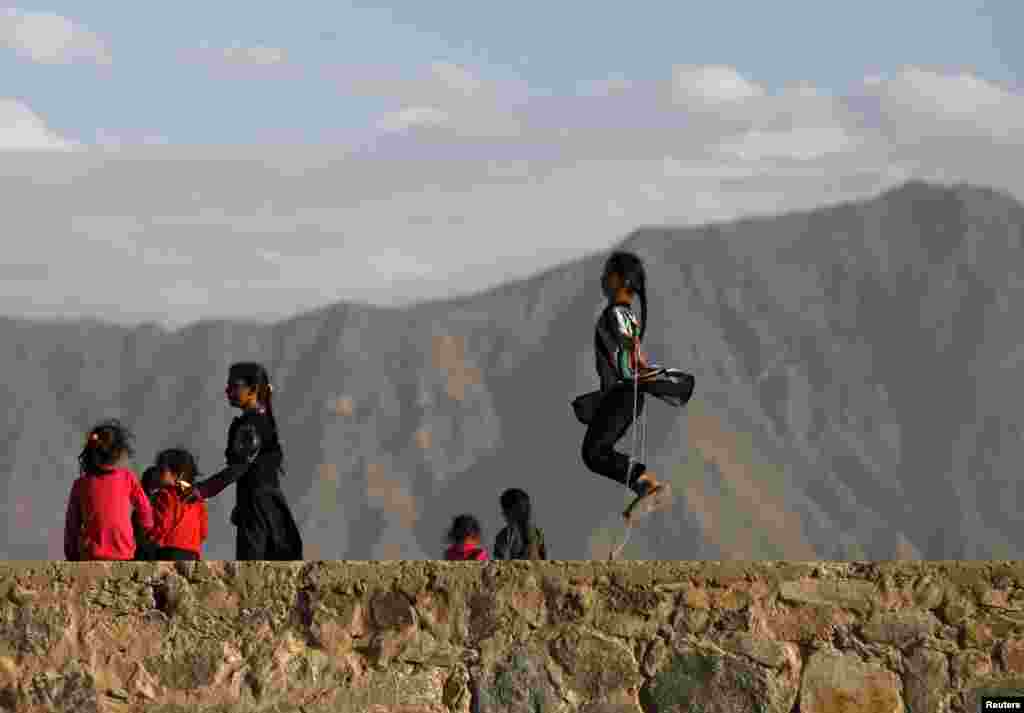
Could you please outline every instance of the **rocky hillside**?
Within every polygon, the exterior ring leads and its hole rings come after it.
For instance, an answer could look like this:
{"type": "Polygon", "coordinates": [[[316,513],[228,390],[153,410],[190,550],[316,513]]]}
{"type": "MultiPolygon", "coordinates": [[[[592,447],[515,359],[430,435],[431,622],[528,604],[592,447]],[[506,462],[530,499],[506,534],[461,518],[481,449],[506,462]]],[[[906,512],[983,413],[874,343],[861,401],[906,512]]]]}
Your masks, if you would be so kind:
{"type": "Polygon", "coordinates": [[[0,567],[0,710],[58,713],[331,713],[342,711],[425,713],[732,713],[751,710],[766,713],[975,713],[980,695],[1024,694],[1024,562],[810,563],[447,563],[205,563],[107,564],[30,563],[0,567]]]}
{"type": "MultiPolygon", "coordinates": [[[[685,229],[644,228],[623,243],[647,259],[652,291],[648,345],[656,359],[696,374],[696,396],[682,413],[654,401],[649,409],[647,463],[675,483],[676,506],[633,533],[623,555],[628,558],[703,559],[1011,558],[1024,556],[1024,532],[1019,528],[1021,415],[1013,385],[1020,382],[1019,308],[1024,207],[994,190],[910,183],[868,201],[823,207],[817,211],[685,229]]],[[[118,415],[136,429],[141,468],[163,447],[185,445],[208,472],[219,468],[231,412],[222,399],[227,366],[234,360],[257,359],[269,365],[286,453],[286,489],[308,542],[307,559],[420,559],[440,556],[444,530],[459,511],[477,513],[489,543],[501,525],[497,497],[506,486],[530,491],[553,557],[604,558],[622,533],[619,516],[627,491],[586,471],[578,455],[584,430],[571,415],[570,399],[595,387],[591,329],[602,300],[598,285],[601,254],[478,295],[399,310],[340,304],[275,324],[207,322],[171,333],[149,325],[131,329],[100,324],[0,321],[0,396],[8,422],[0,435],[0,484],[7,531],[0,548],[2,558],[60,558],[64,508],[84,432],[95,420],[118,415]]],[[[210,559],[234,557],[230,490],[211,503],[210,559]]]]}

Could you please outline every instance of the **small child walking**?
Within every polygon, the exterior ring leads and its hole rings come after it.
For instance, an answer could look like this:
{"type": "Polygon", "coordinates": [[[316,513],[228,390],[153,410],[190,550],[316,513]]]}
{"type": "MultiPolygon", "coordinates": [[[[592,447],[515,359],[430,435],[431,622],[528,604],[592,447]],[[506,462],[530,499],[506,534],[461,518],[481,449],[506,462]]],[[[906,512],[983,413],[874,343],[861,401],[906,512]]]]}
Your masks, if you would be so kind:
{"type": "Polygon", "coordinates": [[[163,451],[158,455],[155,467],[159,474],[159,484],[154,503],[154,527],[150,536],[157,549],[154,556],[155,560],[187,561],[200,559],[202,546],[208,535],[208,514],[206,502],[200,497],[189,497],[197,472],[195,460],[187,450],[175,448],[163,451]]]}
{"type": "Polygon", "coordinates": [[[65,534],[65,557],[70,561],[109,560],[114,561],[130,561],[136,556],[136,545],[133,524],[133,510],[138,513],[138,523],[141,530],[147,534],[153,528],[153,511],[135,473],[127,467],[127,460],[135,454],[132,445],[133,435],[117,419],[111,419],[100,424],[91,430],[79,458],[81,473],[72,486],[66,513],[65,534]]]}
{"type": "Polygon", "coordinates": [[[453,523],[448,533],[447,538],[450,544],[445,553],[445,559],[452,561],[488,561],[488,555],[485,549],[480,544],[482,531],[479,521],[471,514],[462,514],[453,519],[453,523]]]}
{"type": "MultiPolygon", "coordinates": [[[[136,545],[134,561],[153,561],[157,548],[149,539],[139,520],[139,514],[137,510],[133,515],[133,526],[136,545]]],[[[141,486],[152,507],[159,485],[158,481],[159,474],[155,465],[151,465],[144,470],[141,479],[141,486]]]]}

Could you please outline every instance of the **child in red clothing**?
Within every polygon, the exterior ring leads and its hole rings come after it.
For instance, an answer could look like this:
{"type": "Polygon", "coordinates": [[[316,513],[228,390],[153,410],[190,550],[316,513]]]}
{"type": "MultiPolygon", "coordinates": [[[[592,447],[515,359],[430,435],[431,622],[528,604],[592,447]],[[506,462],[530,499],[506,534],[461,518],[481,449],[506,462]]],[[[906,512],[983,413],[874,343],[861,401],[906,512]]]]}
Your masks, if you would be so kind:
{"type": "Polygon", "coordinates": [[[118,420],[112,419],[102,423],[91,431],[79,459],[81,474],[73,484],[66,513],[65,538],[65,555],[69,561],[100,560],[133,560],[136,548],[132,518],[133,508],[137,512],[140,529],[148,532],[153,526],[152,508],[135,474],[125,466],[126,460],[134,454],[131,443],[132,435],[118,420]]]}
{"type": "Polygon", "coordinates": [[[150,536],[157,548],[154,560],[200,560],[201,547],[208,535],[208,513],[206,503],[202,498],[188,497],[197,474],[196,464],[192,455],[184,449],[170,449],[159,453],[155,466],[159,473],[159,488],[155,496],[154,509],[155,524],[150,536]]]}
{"type": "Polygon", "coordinates": [[[488,561],[488,555],[485,549],[480,546],[481,534],[480,522],[473,516],[466,513],[455,518],[448,534],[450,545],[447,549],[445,555],[446,560],[464,561],[468,560],[479,561],[488,561]]]}

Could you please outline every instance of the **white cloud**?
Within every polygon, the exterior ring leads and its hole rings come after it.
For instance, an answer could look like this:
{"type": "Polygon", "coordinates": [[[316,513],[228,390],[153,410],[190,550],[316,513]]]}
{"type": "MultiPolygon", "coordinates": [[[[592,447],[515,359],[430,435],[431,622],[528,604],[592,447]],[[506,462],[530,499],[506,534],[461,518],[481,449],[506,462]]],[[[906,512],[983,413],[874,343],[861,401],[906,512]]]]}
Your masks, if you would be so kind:
{"type": "Polygon", "coordinates": [[[245,47],[237,44],[222,50],[222,55],[225,61],[235,64],[261,66],[269,66],[283,63],[286,59],[286,54],[284,50],[279,48],[263,46],[257,46],[245,47]]]}
{"type": "Polygon", "coordinates": [[[430,275],[434,270],[434,266],[398,249],[388,249],[371,255],[366,262],[377,272],[378,279],[393,280],[397,278],[422,277],[430,275]]]}
{"type": "Polygon", "coordinates": [[[77,142],[66,140],[47,127],[44,121],[27,106],[21,102],[10,98],[0,98],[0,150],[7,151],[17,150],[36,151],[64,151],[73,149],[78,146],[77,142]]]}
{"type": "Polygon", "coordinates": [[[263,45],[246,46],[236,41],[227,47],[215,46],[205,40],[198,47],[182,51],[181,56],[184,61],[202,64],[217,68],[238,70],[279,68],[289,66],[286,49],[263,45]]]}
{"type": "Polygon", "coordinates": [[[485,86],[476,76],[463,67],[449,62],[434,62],[431,66],[431,73],[448,89],[469,96],[478,92],[485,86]]]}
{"type": "MultiPolygon", "coordinates": [[[[1024,198],[1024,137],[1010,125],[1020,113],[1022,97],[976,78],[910,70],[835,94],[802,83],[768,91],[728,68],[669,73],[658,83],[613,76],[607,89],[554,97],[438,62],[412,78],[379,70],[358,72],[342,84],[349,90],[391,99],[393,106],[378,118],[372,150],[334,153],[329,149],[251,149],[251,156],[186,148],[94,155],[80,152],[59,167],[21,157],[0,162],[0,177],[10,195],[3,221],[25,221],[39,237],[10,259],[26,265],[60,254],[49,278],[85,305],[112,306],[129,290],[136,314],[168,314],[176,321],[215,315],[287,314],[342,299],[395,303],[481,289],[611,245],[638,225],[706,223],[752,214],[778,214],[868,196],[912,177],[989,184],[1024,198]],[[80,283],[72,270],[60,267],[100,257],[136,285],[80,283]],[[45,187],[69,176],[87,176],[53,206],[45,187]],[[673,102],[678,87],[689,86],[687,103],[673,102]],[[186,274],[191,286],[163,294],[186,274]],[[227,279],[224,264],[238,271],[227,279]]],[[[31,302],[0,286],[0,313],[17,298],[25,309],[58,309],[60,295],[34,294],[31,302]]],[[[34,134],[47,136],[40,121],[34,134]]]]}
{"type": "Polygon", "coordinates": [[[341,92],[390,99],[397,107],[378,120],[378,129],[388,132],[439,129],[466,138],[505,138],[518,136],[522,129],[520,122],[510,113],[509,108],[522,100],[525,90],[524,83],[511,81],[502,82],[484,81],[462,66],[437,60],[412,77],[391,68],[382,67],[335,69],[341,92]]]}
{"type": "Polygon", "coordinates": [[[863,84],[863,94],[876,101],[883,130],[892,131],[902,139],[919,124],[918,134],[930,136],[983,136],[1002,141],[1024,141],[1024,97],[969,73],[946,74],[909,66],[892,76],[873,76],[866,78],[863,84]]]}
{"type": "Polygon", "coordinates": [[[674,68],[672,85],[673,95],[676,101],[687,106],[708,104],[713,105],[742,101],[763,96],[765,91],[761,86],[744,78],[732,67],[717,65],[704,66],[682,65],[674,68]]]}
{"type": "Polygon", "coordinates": [[[0,42],[21,56],[34,62],[46,64],[66,64],[78,61],[87,61],[102,65],[109,65],[112,61],[106,42],[97,35],[65,17],[52,13],[28,12],[15,9],[0,10],[0,42]]]}
{"type": "Polygon", "coordinates": [[[408,107],[401,110],[387,114],[378,121],[378,128],[386,132],[403,132],[415,127],[442,127],[451,119],[447,113],[434,107],[408,107]]]}
{"type": "Polygon", "coordinates": [[[804,161],[820,158],[827,154],[854,150],[861,143],[839,126],[815,128],[799,128],[787,131],[767,131],[755,130],[747,132],[740,138],[724,142],[718,146],[724,152],[748,161],[761,161],[766,159],[789,158],[804,161]]]}

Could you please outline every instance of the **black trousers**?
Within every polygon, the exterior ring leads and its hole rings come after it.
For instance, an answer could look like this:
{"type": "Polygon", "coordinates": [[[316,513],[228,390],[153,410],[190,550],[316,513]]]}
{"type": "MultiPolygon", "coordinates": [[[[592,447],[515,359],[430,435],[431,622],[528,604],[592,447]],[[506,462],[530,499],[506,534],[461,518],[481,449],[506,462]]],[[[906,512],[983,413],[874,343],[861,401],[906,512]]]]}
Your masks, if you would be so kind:
{"type": "MultiPolygon", "coordinates": [[[[641,493],[636,479],[646,471],[646,465],[635,463],[633,473],[629,473],[630,457],[615,450],[615,446],[632,424],[634,419],[634,388],[632,384],[615,386],[604,395],[589,424],[582,444],[581,453],[585,465],[593,472],[624,485],[630,481],[633,492],[641,493]]],[[[637,417],[643,413],[645,394],[641,390],[636,396],[637,417]]]]}
{"type": "Polygon", "coordinates": [[[170,547],[164,547],[157,549],[153,559],[159,561],[195,561],[200,559],[197,553],[181,549],[170,547]]]}

